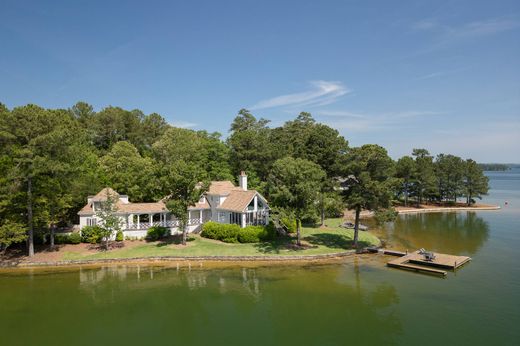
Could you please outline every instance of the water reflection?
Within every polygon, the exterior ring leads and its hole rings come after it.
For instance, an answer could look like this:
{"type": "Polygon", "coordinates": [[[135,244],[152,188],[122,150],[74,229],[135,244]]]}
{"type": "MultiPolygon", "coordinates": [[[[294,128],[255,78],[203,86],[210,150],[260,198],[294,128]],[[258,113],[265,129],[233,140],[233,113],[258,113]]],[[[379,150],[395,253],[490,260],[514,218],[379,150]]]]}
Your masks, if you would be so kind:
{"type": "Polygon", "coordinates": [[[443,213],[408,215],[402,215],[392,224],[386,225],[382,230],[376,231],[380,237],[388,242],[387,247],[392,247],[404,249],[415,250],[421,248],[425,248],[441,252],[441,251],[453,254],[463,254],[474,255],[485,244],[489,237],[489,225],[485,220],[474,212],[443,213]]]}

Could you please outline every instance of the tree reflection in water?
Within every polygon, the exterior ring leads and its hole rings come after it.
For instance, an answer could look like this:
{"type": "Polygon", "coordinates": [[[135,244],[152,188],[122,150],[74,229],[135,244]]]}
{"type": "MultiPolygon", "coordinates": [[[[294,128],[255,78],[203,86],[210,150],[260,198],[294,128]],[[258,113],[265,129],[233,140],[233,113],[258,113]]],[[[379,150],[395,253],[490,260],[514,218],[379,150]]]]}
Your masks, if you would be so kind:
{"type": "Polygon", "coordinates": [[[397,220],[392,224],[385,225],[381,230],[375,231],[377,235],[388,242],[387,247],[414,250],[421,248],[458,255],[475,255],[486,242],[489,237],[489,225],[485,220],[474,212],[453,212],[449,213],[413,214],[399,216],[397,220]]]}

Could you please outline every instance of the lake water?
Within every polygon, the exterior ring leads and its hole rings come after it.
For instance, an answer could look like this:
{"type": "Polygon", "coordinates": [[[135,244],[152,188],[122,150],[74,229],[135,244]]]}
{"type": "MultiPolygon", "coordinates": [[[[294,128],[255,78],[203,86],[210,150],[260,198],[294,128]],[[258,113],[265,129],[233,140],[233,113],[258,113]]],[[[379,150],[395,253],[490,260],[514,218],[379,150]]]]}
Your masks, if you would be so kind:
{"type": "Polygon", "coordinates": [[[520,171],[489,173],[491,180],[491,193],[483,202],[503,205],[503,210],[401,216],[396,223],[379,232],[393,248],[412,249],[423,247],[441,252],[471,256],[474,260],[445,279],[389,268],[384,265],[390,258],[378,255],[368,255],[327,264],[253,267],[241,266],[210,269],[193,262],[191,268],[128,266],[52,271],[31,270],[0,273],[0,345],[259,345],[274,344],[297,345],[396,344],[411,345],[520,345],[520,171]]]}

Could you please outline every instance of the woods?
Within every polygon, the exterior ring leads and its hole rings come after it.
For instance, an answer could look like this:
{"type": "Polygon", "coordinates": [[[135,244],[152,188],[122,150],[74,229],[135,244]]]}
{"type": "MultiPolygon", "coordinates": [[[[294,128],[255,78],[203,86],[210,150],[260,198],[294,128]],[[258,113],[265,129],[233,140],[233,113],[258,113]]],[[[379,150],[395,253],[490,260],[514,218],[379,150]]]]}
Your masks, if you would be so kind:
{"type": "Polygon", "coordinates": [[[269,120],[257,118],[246,109],[241,109],[230,125],[229,135],[225,140],[221,134],[173,127],[160,115],[155,113],[147,115],[138,110],[128,110],[110,106],[96,112],[88,103],[80,102],[68,109],[45,109],[32,104],[10,110],[0,103],[0,246],[4,249],[13,243],[27,240],[28,255],[34,254],[34,242],[41,242],[46,234],[52,247],[55,229],[69,227],[77,222],[77,213],[87,197],[107,186],[129,196],[132,202],[151,202],[166,198],[168,207],[184,226],[187,207],[194,203],[212,180],[234,180],[238,171],[248,172],[250,187],[261,192],[278,212],[296,219],[299,228],[301,223],[317,223],[327,217],[336,217],[347,207],[354,210],[357,217],[362,209],[381,210],[400,202],[420,204],[426,202],[452,203],[463,197],[469,206],[488,191],[488,181],[478,163],[448,154],[440,154],[434,158],[426,149],[414,149],[411,154],[396,161],[391,159],[385,149],[374,144],[350,147],[347,140],[335,129],[315,121],[310,113],[302,112],[296,118],[277,127],[269,127],[269,120]]]}

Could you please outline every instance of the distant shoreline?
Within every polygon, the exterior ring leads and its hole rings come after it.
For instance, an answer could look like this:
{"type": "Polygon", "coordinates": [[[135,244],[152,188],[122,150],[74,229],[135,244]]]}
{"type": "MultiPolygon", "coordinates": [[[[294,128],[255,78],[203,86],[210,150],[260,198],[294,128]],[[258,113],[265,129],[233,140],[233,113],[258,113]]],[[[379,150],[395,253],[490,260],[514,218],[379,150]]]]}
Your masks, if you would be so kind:
{"type": "Polygon", "coordinates": [[[498,210],[502,207],[495,205],[478,204],[480,205],[468,206],[456,206],[452,207],[430,206],[422,206],[418,208],[416,207],[397,207],[396,209],[399,214],[408,214],[423,213],[446,212],[466,211],[487,210],[498,210]]]}

